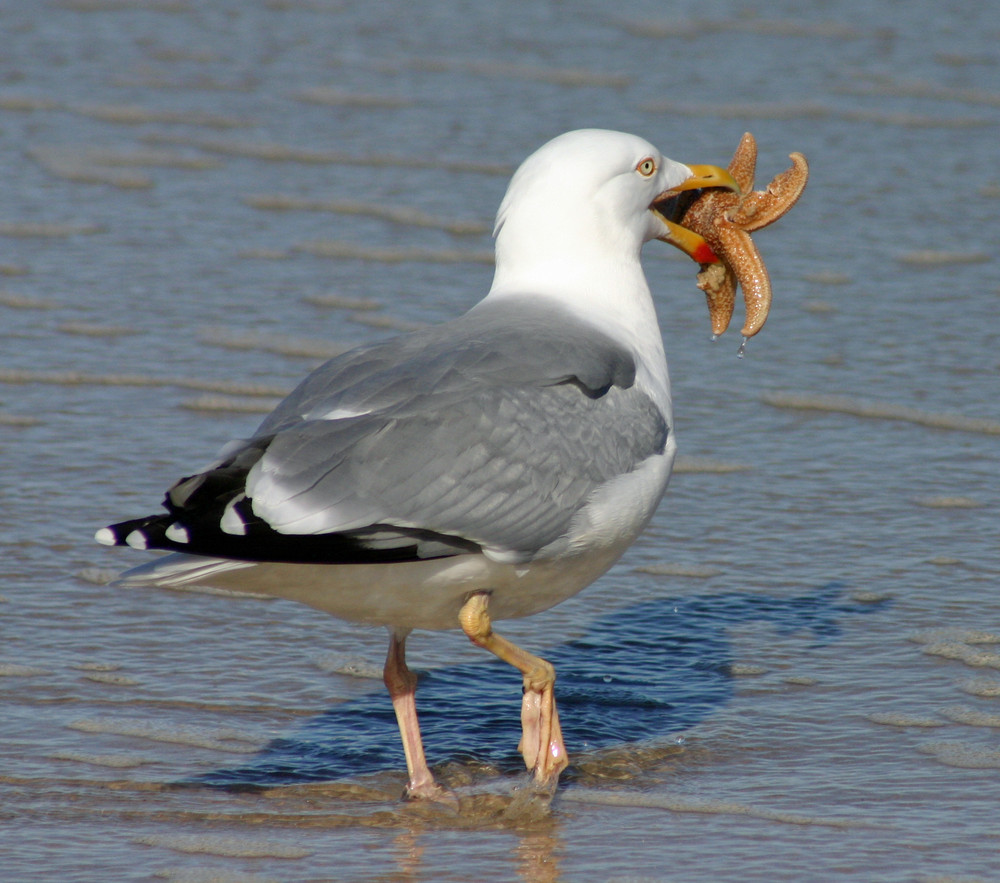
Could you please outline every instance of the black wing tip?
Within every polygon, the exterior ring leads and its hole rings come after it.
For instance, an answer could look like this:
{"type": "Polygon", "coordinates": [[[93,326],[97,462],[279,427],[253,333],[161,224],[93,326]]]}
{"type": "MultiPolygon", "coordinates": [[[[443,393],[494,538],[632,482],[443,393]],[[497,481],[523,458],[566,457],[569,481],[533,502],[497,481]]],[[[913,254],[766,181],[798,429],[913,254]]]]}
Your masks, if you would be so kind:
{"type": "Polygon", "coordinates": [[[94,538],[98,543],[108,546],[127,546],[141,550],[166,547],[161,544],[172,519],[162,516],[148,516],[148,517],[121,522],[101,528],[95,533],[94,538]]]}
{"type": "Polygon", "coordinates": [[[281,534],[259,523],[248,525],[245,535],[226,534],[207,519],[187,522],[173,514],[150,516],[118,523],[99,529],[95,535],[96,542],[109,546],[126,546],[141,550],[163,550],[235,560],[283,563],[348,564],[401,563],[480,552],[481,546],[463,538],[428,531],[375,525],[371,529],[388,528],[399,535],[399,542],[385,547],[371,546],[365,531],[312,535],[281,534]],[[433,545],[434,551],[427,555],[427,544],[433,545]]]}

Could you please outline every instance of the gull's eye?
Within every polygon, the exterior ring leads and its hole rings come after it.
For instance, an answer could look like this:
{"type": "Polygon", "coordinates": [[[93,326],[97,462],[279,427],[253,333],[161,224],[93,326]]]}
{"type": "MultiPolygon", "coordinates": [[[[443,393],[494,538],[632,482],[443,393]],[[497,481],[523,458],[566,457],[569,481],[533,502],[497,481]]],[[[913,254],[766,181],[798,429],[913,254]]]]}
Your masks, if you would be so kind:
{"type": "Polygon", "coordinates": [[[636,167],[636,171],[644,177],[650,177],[656,172],[657,168],[655,160],[651,157],[647,157],[639,162],[636,167]]]}

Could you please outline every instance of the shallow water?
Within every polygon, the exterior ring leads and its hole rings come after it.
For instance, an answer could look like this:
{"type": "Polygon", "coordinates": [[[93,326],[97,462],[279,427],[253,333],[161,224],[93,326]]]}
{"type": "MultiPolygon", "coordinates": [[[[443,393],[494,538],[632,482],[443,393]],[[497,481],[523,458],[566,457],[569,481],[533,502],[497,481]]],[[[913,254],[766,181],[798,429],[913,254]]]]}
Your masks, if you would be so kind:
{"type": "Polygon", "coordinates": [[[6,3],[0,59],[0,320],[5,333],[0,366],[0,684],[0,850],[6,879],[205,881],[420,880],[999,880],[1000,699],[998,305],[1000,29],[985,3],[853,3],[549,4],[380,3],[92,0],[6,3]],[[490,223],[512,167],[558,131],[591,124],[638,132],[681,161],[725,163],[745,129],[758,136],[761,180],[784,168],[792,149],[809,156],[812,182],[790,218],[757,236],[775,283],[775,310],[741,360],[733,330],[713,345],[692,265],[651,244],[646,260],[670,357],[682,461],[653,526],[606,577],[567,604],[503,631],[557,663],[563,723],[573,762],[551,804],[524,790],[515,750],[519,679],[453,634],[417,634],[410,642],[429,757],[460,797],[459,809],[401,804],[403,756],[380,677],[385,636],[283,602],[105,587],[108,577],[140,556],[91,543],[94,528],[153,508],[165,487],[253,425],[317,361],[347,346],[457,314],[489,286],[490,223]]]}

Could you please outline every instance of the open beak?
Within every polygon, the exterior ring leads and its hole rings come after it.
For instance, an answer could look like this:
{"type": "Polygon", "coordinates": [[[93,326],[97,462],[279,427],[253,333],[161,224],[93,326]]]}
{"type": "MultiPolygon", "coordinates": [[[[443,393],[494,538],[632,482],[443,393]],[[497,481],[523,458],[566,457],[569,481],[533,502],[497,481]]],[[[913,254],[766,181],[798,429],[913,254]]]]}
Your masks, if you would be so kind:
{"type": "Polygon", "coordinates": [[[693,175],[677,186],[657,196],[650,208],[659,218],[667,229],[657,238],[676,247],[700,264],[714,263],[719,260],[703,237],[679,224],[673,217],[682,217],[688,203],[679,198],[683,192],[713,187],[720,187],[741,194],[741,188],[728,170],[714,165],[689,165],[693,175]]]}

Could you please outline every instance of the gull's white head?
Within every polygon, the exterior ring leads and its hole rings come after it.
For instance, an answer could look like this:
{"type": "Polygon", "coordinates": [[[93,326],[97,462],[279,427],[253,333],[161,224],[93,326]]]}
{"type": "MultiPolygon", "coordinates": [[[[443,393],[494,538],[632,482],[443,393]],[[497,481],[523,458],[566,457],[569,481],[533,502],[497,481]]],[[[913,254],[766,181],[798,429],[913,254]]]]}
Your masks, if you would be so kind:
{"type": "Polygon", "coordinates": [[[657,235],[648,209],[658,195],[681,184],[693,174],[687,166],[665,158],[653,145],[638,136],[607,130],[588,129],[569,132],[550,140],[526,159],[514,174],[498,212],[495,231],[498,241],[509,235],[546,236],[567,228],[584,229],[592,227],[614,239],[625,239],[637,247],[657,235]]]}
{"type": "Polygon", "coordinates": [[[554,138],[526,159],[514,175],[498,212],[495,230],[497,271],[493,291],[542,284],[553,287],[563,280],[578,287],[587,278],[596,283],[629,272],[641,272],[638,255],[644,242],[658,238],[673,242],[671,226],[656,206],[679,191],[707,186],[736,186],[727,173],[715,167],[685,165],[665,157],[651,143],[637,136],[608,130],[588,129],[569,132],[554,138]],[[729,180],[715,179],[718,172],[729,180]]]}

